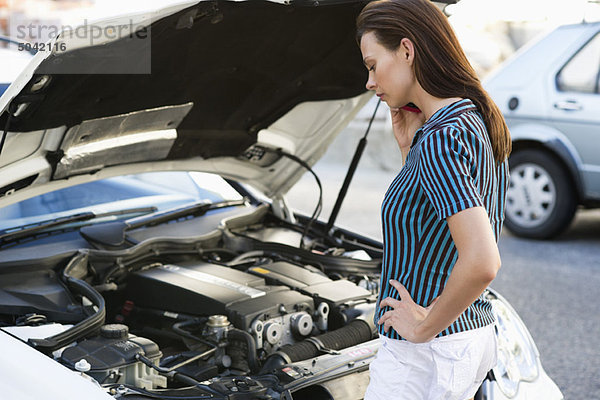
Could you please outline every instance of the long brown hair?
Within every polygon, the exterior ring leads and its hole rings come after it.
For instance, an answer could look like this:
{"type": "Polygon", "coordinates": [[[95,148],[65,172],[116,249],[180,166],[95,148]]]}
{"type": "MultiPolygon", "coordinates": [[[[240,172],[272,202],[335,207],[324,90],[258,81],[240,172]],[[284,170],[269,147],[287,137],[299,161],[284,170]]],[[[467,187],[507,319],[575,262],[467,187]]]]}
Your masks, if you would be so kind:
{"type": "Polygon", "coordinates": [[[357,40],[359,44],[363,35],[369,32],[373,32],[379,43],[390,51],[396,51],[403,38],[408,38],[413,43],[415,50],[413,68],[416,78],[423,89],[430,94],[438,98],[460,97],[471,99],[481,113],[488,133],[496,162],[502,162],[509,156],[512,146],[509,131],[502,114],[497,106],[483,88],[480,81],[460,45],[445,15],[428,0],[381,0],[368,3],[357,18],[357,40]]]}

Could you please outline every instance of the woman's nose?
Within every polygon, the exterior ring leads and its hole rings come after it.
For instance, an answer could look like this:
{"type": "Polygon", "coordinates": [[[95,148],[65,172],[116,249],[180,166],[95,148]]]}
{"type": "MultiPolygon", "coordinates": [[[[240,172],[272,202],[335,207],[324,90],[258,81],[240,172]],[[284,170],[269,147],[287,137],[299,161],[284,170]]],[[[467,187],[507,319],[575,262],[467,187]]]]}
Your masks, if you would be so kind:
{"type": "Polygon", "coordinates": [[[365,85],[367,90],[375,90],[375,81],[369,77],[369,78],[366,83],[366,85],[365,85]]]}
{"type": "Polygon", "coordinates": [[[367,90],[375,90],[376,85],[375,81],[372,77],[370,73],[369,76],[369,77],[365,85],[367,90]]]}

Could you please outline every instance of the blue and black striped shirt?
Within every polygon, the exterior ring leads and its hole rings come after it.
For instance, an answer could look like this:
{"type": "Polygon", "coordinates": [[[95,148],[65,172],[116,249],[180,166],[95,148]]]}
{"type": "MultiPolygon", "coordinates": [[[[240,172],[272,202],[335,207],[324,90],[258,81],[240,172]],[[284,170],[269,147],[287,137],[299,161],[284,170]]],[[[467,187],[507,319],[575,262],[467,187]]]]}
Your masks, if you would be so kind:
{"type": "MultiPolygon", "coordinates": [[[[446,218],[467,208],[481,206],[486,209],[497,241],[504,217],[505,198],[508,182],[508,162],[496,163],[483,119],[471,100],[463,99],[440,109],[416,132],[404,166],[388,188],[382,203],[382,218],[384,249],[382,269],[380,299],[388,297],[399,298],[397,291],[389,283],[389,279],[396,279],[406,287],[417,304],[427,307],[442,291],[459,256],[447,225],[446,218]]],[[[481,296],[449,327],[437,336],[443,336],[482,327],[494,321],[490,303],[481,296]]],[[[402,339],[392,328],[386,335],[381,324],[379,333],[395,339],[402,339]]],[[[376,322],[389,308],[378,308],[375,317],[376,322]]]]}

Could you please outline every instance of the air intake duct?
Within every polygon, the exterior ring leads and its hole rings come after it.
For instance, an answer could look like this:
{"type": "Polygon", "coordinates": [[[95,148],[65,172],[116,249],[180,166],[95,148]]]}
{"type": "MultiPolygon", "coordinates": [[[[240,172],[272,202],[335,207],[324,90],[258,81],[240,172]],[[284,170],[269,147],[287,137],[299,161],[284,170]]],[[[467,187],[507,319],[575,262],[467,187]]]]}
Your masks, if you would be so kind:
{"type": "Polygon", "coordinates": [[[331,350],[339,350],[366,342],[372,339],[373,333],[371,326],[365,321],[357,319],[338,329],[321,335],[309,338],[301,342],[295,344],[282,346],[278,351],[269,356],[262,368],[261,373],[268,373],[286,364],[307,359],[321,355],[331,350]]]}

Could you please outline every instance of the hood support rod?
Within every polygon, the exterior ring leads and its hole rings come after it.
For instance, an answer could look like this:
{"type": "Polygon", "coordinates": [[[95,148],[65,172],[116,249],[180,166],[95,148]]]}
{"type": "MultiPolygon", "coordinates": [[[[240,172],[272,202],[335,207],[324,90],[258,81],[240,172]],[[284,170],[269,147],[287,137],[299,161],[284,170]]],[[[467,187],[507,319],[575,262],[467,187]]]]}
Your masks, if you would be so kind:
{"type": "Polygon", "coordinates": [[[370,131],[371,126],[375,117],[381,101],[379,98],[364,135],[359,142],[348,170],[342,186],[339,191],[337,199],[326,226],[325,232],[329,233],[333,226],[338,215],[352,179],[367,143],[367,137],[370,131]]]}

